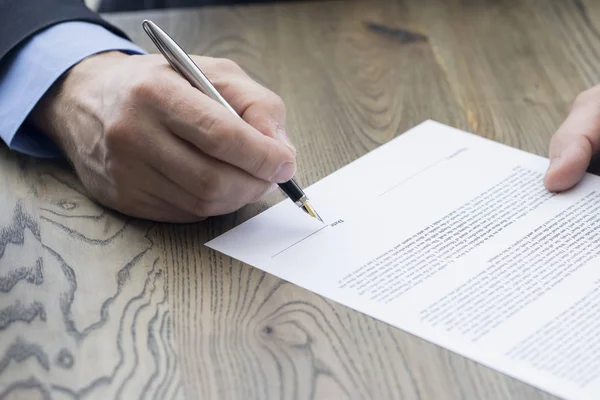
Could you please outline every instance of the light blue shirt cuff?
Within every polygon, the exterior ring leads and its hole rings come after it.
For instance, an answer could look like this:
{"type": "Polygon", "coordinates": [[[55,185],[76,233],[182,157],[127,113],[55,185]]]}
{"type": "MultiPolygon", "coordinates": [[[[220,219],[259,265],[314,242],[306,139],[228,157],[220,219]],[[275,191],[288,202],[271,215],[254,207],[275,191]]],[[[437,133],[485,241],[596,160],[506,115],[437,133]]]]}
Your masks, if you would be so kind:
{"type": "Polygon", "coordinates": [[[8,59],[3,62],[0,71],[0,138],[13,150],[37,157],[55,157],[61,154],[57,147],[44,134],[25,122],[32,109],[54,83],[68,70],[84,58],[101,52],[114,50],[132,54],[145,54],[145,51],[131,42],[116,35],[97,24],[73,21],[55,25],[33,36],[8,59]]]}

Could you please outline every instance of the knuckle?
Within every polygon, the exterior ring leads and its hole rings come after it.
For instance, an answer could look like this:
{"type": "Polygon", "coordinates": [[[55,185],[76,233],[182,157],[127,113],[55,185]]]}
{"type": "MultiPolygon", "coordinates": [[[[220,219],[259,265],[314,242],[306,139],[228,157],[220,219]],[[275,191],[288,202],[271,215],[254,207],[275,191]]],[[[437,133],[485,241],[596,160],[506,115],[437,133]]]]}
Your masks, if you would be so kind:
{"type": "Polygon", "coordinates": [[[157,91],[155,83],[143,78],[132,83],[129,93],[129,95],[133,101],[146,100],[152,101],[156,97],[157,91]]]}
{"type": "Polygon", "coordinates": [[[276,94],[269,91],[263,95],[258,102],[260,106],[261,111],[260,118],[272,122],[276,122],[278,125],[283,123],[286,113],[286,109],[285,104],[282,98],[276,94]]]}
{"type": "Polygon", "coordinates": [[[230,150],[233,140],[233,135],[231,131],[223,126],[224,122],[216,116],[208,116],[205,120],[205,129],[203,129],[204,137],[203,151],[216,157],[222,156],[230,150]]]}
{"type": "Polygon", "coordinates": [[[105,138],[107,149],[114,151],[120,149],[128,143],[130,143],[134,136],[133,127],[130,121],[126,118],[118,117],[108,123],[105,130],[105,138]]]}
{"type": "Polygon", "coordinates": [[[286,108],[283,99],[278,95],[272,92],[268,93],[266,102],[269,106],[270,107],[276,111],[285,111],[286,108]]]}
{"type": "Polygon", "coordinates": [[[229,72],[234,73],[242,71],[241,67],[235,62],[230,59],[226,58],[215,58],[214,61],[215,65],[215,69],[219,72],[229,72]]]}
{"type": "Polygon", "coordinates": [[[273,92],[266,90],[263,93],[257,94],[255,98],[249,101],[252,107],[252,115],[247,116],[253,119],[253,126],[266,135],[272,137],[276,136],[275,130],[281,128],[285,125],[286,113],[286,107],[282,98],[273,92]]]}
{"type": "Polygon", "coordinates": [[[129,152],[133,149],[139,148],[141,144],[141,140],[138,134],[135,121],[125,116],[123,117],[119,117],[108,123],[105,129],[104,138],[107,152],[112,154],[117,155],[129,152]]]}

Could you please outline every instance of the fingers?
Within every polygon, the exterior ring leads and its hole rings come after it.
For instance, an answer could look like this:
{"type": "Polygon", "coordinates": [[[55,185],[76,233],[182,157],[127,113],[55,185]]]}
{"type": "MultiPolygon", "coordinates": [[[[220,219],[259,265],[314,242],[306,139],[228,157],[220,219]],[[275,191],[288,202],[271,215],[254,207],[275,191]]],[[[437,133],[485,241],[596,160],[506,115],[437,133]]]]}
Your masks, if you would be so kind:
{"type": "Polygon", "coordinates": [[[218,192],[214,193],[215,198],[207,200],[194,194],[157,169],[157,167],[146,163],[137,163],[129,169],[126,176],[121,176],[117,183],[117,195],[104,201],[106,205],[132,216],[162,222],[197,222],[211,216],[225,214],[235,211],[243,206],[246,202],[237,202],[235,198],[223,198],[218,192]]]}
{"type": "Polygon", "coordinates": [[[600,149],[600,92],[598,88],[592,88],[579,96],[575,102],[571,112],[552,138],[550,146],[550,155],[551,162],[544,179],[544,183],[547,189],[554,192],[569,189],[582,179],[593,155],[600,149]]]}
{"type": "Polygon", "coordinates": [[[222,78],[218,78],[219,86],[224,87],[223,94],[233,107],[242,117],[246,122],[262,133],[275,139],[279,140],[291,149],[294,154],[296,154],[296,150],[290,141],[285,131],[285,126],[286,110],[282,99],[274,93],[263,87],[251,79],[240,76],[241,77],[232,77],[226,80],[222,78]]]}
{"type": "Polygon", "coordinates": [[[196,222],[201,221],[211,216],[229,213],[241,208],[244,204],[227,204],[203,200],[193,195],[163,174],[152,166],[148,166],[149,172],[146,176],[146,180],[143,191],[149,205],[146,212],[152,216],[152,219],[161,222],[196,222]]]}
{"type": "MultiPolygon", "coordinates": [[[[187,196],[180,196],[176,204],[183,209],[196,215],[210,216],[230,213],[249,203],[255,202],[276,186],[270,183],[255,177],[236,167],[205,155],[194,147],[176,136],[169,133],[154,135],[155,141],[154,150],[147,152],[152,155],[145,160],[154,167],[156,172],[177,186],[187,192],[187,196]]],[[[168,198],[172,198],[173,189],[164,186],[162,191],[168,198]]]]}
{"type": "Polygon", "coordinates": [[[128,169],[128,174],[117,178],[116,186],[113,191],[102,191],[95,196],[98,201],[108,207],[113,208],[129,216],[161,222],[195,222],[203,220],[205,216],[193,213],[189,204],[194,204],[195,198],[184,190],[155,172],[152,168],[142,163],[136,163],[128,169]]]}
{"type": "Polygon", "coordinates": [[[249,77],[236,63],[226,59],[211,59],[204,57],[193,56],[197,64],[204,64],[210,67],[204,69],[208,77],[217,89],[242,118],[260,132],[266,135],[279,140],[286,144],[295,154],[296,152],[285,131],[286,111],[283,100],[277,95],[249,77]]]}
{"type": "Polygon", "coordinates": [[[207,218],[188,213],[177,208],[164,200],[145,192],[138,195],[138,196],[145,201],[139,203],[134,209],[125,212],[126,214],[136,218],[140,218],[158,222],[181,223],[199,222],[207,218]]]}
{"type": "Polygon", "coordinates": [[[181,138],[190,143],[207,155],[243,170],[255,177],[269,182],[282,183],[292,178],[296,170],[295,155],[292,150],[277,140],[263,134],[238,117],[231,114],[227,109],[189,85],[183,84],[183,80],[174,80],[171,86],[172,92],[167,102],[156,110],[161,113],[166,128],[181,138]]]}
{"type": "Polygon", "coordinates": [[[181,175],[175,176],[169,176],[155,169],[156,174],[160,177],[161,181],[166,182],[175,189],[168,191],[160,191],[154,195],[159,198],[171,206],[183,211],[188,214],[198,217],[207,217],[227,214],[235,211],[247,204],[256,201],[270,190],[269,185],[265,189],[251,190],[234,197],[224,197],[223,192],[211,187],[209,192],[205,186],[197,184],[193,186],[184,186],[189,179],[189,177],[181,179],[181,175]],[[238,201],[238,198],[251,198],[251,201],[238,201]],[[259,193],[257,195],[247,194],[253,192],[259,193]],[[198,191],[198,195],[193,193],[198,191]]]}
{"type": "Polygon", "coordinates": [[[194,88],[171,68],[160,55],[127,56],[117,61],[106,55],[89,58],[88,62],[78,64],[61,87],[68,95],[57,96],[52,102],[61,122],[61,131],[66,131],[65,148],[86,188],[102,204],[132,216],[160,221],[192,222],[214,215],[226,214],[260,198],[277,183],[289,180],[295,172],[295,152],[275,137],[285,125],[285,109],[280,99],[253,81],[233,62],[211,61],[215,71],[223,70],[223,89],[227,96],[246,121],[194,88]],[[70,110],[79,110],[78,118],[73,119],[70,110]]]}
{"type": "Polygon", "coordinates": [[[236,63],[228,59],[193,56],[195,62],[201,66],[207,77],[228,102],[245,121],[262,133],[273,138],[277,138],[277,130],[284,130],[286,113],[284,104],[281,98],[249,77],[236,63]]]}
{"type": "Polygon", "coordinates": [[[210,157],[150,120],[141,120],[134,124],[117,125],[123,130],[111,134],[111,139],[106,142],[111,155],[111,161],[107,169],[111,190],[101,189],[98,197],[108,197],[107,205],[129,215],[163,221],[171,220],[175,222],[199,220],[197,218],[225,214],[235,211],[244,205],[259,200],[270,188],[271,184],[255,177],[233,166],[210,157]],[[148,207],[148,198],[152,198],[155,208],[151,215],[145,215],[153,210],[148,207]],[[157,198],[163,200],[163,203],[156,203],[157,198]],[[132,133],[127,130],[138,130],[132,133]]]}

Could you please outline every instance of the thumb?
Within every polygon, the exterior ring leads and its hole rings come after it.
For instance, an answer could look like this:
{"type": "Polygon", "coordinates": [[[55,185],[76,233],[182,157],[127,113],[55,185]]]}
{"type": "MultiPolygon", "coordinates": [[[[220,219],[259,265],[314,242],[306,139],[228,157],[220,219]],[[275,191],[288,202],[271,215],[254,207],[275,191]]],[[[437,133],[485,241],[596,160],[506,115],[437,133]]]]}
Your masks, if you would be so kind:
{"type": "Polygon", "coordinates": [[[569,189],[582,179],[593,155],[600,149],[600,91],[596,88],[581,94],[575,102],[572,110],[567,118],[554,135],[551,140],[549,156],[550,156],[550,164],[544,178],[544,184],[549,191],[557,192],[569,189]]]}

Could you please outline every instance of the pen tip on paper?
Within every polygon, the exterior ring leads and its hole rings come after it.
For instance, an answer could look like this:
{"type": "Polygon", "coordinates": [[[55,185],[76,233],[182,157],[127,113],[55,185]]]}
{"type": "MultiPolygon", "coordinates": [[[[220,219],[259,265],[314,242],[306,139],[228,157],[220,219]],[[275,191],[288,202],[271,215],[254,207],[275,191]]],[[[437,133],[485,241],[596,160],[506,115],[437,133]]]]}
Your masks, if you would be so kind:
{"type": "Polygon", "coordinates": [[[309,215],[318,220],[322,223],[325,223],[313,207],[307,202],[305,202],[302,208],[305,209],[303,210],[309,214],[309,215]]]}

